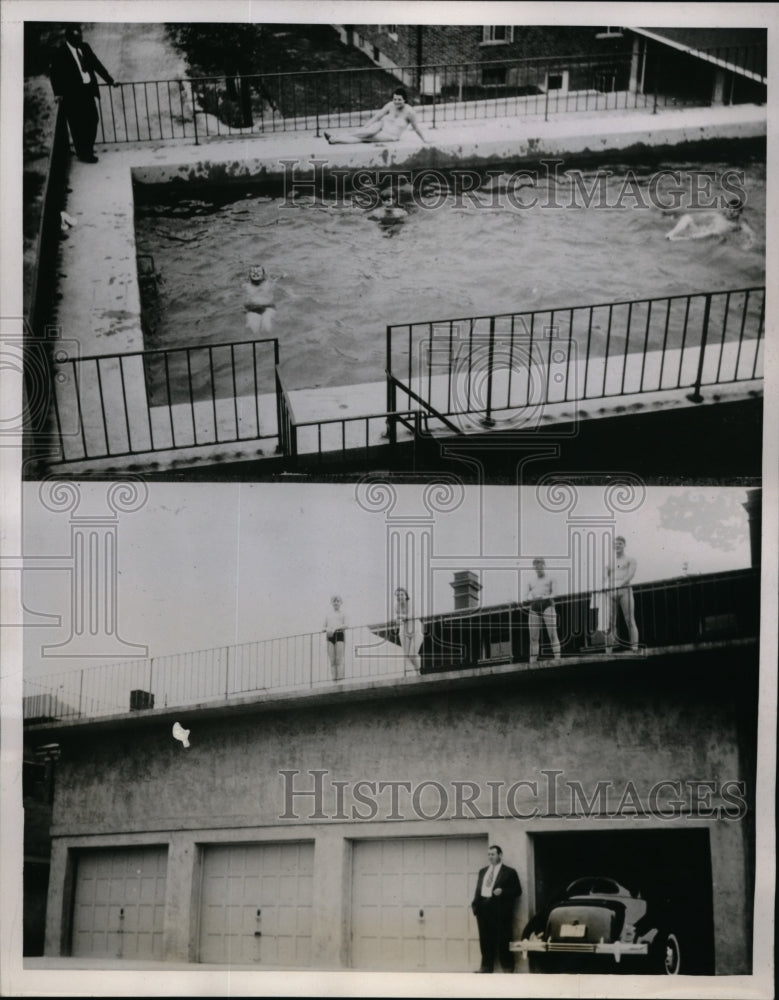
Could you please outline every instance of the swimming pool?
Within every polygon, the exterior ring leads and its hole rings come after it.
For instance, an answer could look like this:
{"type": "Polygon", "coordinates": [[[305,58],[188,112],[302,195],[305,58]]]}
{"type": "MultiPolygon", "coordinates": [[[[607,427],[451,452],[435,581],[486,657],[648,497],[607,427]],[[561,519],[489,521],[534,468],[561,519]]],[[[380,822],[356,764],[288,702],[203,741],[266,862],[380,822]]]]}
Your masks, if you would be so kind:
{"type": "MultiPolygon", "coordinates": [[[[541,196],[535,208],[519,209],[507,198],[485,199],[488,207],[479,207],[468,198],[443,197],[439,208],[410,207],[408,216],[395,226],[384,227],[356,203],[306,200],[290,203],[254,189],[168,203],[140,200],[136,208],[137,251],[152,254],[160,281],[157,306],[146,318],[145,345],[147,349],[254,339],[245,324],[243,285],[251,263],[262,263],[276,285],[273,335],[279,338],[285,387],[295,389],[381,381],[384,375],[386,326],[454,316],[480,315],[756,285],[765,282],[765,163],[745,164],[746,218],[758,238],[750,248],[734,237],[672,243],[663,238],[675,223],[653,207],[635,207],[629,198],[622,207],[548,207],[541,196]]],[[[732,164],[664,164],[687,177],[705,170],[718,175],[732,164]]],[[[613,196],[622,186],[624,171],[615,166],[605,183],[613,196]]],[[[648,189],[651,173],[638,174],[638,183],[648,189]]]]}

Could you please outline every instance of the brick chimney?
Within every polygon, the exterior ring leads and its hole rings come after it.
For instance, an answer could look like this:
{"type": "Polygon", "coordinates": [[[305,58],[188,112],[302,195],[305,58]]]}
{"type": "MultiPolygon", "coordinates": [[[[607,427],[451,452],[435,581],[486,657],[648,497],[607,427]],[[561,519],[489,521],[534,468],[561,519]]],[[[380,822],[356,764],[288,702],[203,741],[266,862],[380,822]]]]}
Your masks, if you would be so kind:
{"type": "Polygon", "coordinates": [[[478,608],[480,604],[479,593],[483,587],[479,582],[477,574],[469,570],[464,571],[455,571],[453,580],[450,584],[454,591],[454,610],[464,610],[478,608]]]}
{"type": "Polygon", "coordinates": [[[747,489],[747,501],[742,505],[747,513],[749,524],[751,563],[752,567],[759,567],[761,563],[761,532],[762,510],[762,488],[747,489]]]}

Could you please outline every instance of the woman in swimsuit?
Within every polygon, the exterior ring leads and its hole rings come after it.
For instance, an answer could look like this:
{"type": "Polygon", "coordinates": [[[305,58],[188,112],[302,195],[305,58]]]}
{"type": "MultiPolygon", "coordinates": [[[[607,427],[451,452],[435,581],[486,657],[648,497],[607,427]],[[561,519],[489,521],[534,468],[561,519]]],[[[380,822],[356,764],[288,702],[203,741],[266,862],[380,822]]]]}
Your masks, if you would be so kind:
{"type": "Polygon", "coordinates": [[[325,131],[324,136],[330,144],[337,144],[363,142],[391,142],[398,141],[401,135],[409,124],[415,130],[423,142],[427,142],[419,127],[414,111],[408,106],[406,90],[398,87],[393,93],[392,99],[363,126],[354,132],[335,135],[325,131]]]}
{"type": "Polygon", "coordinates": [[[410,601],[408,593],[404,588],[397,588],[395,592],[396,607],[395,611],[396,623],[401,646],[404,654],[404,675],[406,671],[406,662],[410,665],[414,673],[421,673],[421,665],[420,650],[423,640],[421,624],[418,619],[414,618],[410,606],[410,601]]]}
{"type": "Polygon", "coordinates": [[[343,679],[345,633],[346,623],[345,615],[342,609],[342,598],[338,595],[333,595],[331,599],[331,608],[325,617],[324,630],[326,634],[328,658],[333,680],[338,681],[343,679]]]}

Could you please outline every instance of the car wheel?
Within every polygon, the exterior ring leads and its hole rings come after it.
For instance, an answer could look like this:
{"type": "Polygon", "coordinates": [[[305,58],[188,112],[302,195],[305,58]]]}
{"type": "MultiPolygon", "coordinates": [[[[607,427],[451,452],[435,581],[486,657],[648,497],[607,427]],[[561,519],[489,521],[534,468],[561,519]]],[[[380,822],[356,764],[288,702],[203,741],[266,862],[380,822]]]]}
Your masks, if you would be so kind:
{"type": "Polygon", "coordinates": [[[661,936],[658,949],[656,953],[658,967],[657,971],[661,974],[672,975],[679,975],[681,968],[681,950],[678,938],[674,933],[668,932],[661,936]]]}

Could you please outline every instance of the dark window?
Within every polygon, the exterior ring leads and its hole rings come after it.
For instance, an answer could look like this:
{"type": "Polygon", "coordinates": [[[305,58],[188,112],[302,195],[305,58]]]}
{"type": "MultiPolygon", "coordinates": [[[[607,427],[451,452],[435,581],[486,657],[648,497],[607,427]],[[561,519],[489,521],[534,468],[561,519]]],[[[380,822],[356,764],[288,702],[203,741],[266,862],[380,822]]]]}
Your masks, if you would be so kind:
{"type": "Polygon", "coordinates": [[[505,67],[484,67],[482,71],[482,81],[484,85],[505,85],[506,81],[507,71],[505,67]]]}
{"type": "Polygon", "coordinates": [[[563,85],[563,75],[560,73],[556,73],[548,75],[548,81],[547,86],[548,90],[552,90],[561,89],[563,85]]]}

